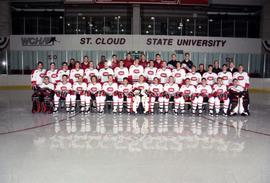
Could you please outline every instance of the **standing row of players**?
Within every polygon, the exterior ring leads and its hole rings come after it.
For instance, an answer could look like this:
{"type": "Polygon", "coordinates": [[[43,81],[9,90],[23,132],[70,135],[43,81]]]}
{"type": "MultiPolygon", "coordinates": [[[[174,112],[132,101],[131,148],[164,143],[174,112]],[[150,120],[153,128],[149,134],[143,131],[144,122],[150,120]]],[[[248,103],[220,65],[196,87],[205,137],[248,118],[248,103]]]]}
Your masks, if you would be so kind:
{"type": "Polygon", "coordinates": [[[230,114],[240,113],[244,115],[249,115],[248,108],[249,103],[248,96],[249,78],[242,65],[239,66],[238,71],[233,74],[227,69],[227,65],[223,65],[222,71],[217,74],[213,73],[213,65],[208,65],[208,71],[202,75],[196,71],[196,67],[192,65],[190,70],[185,68],[188,66],[176,61],[176,68],[172,69],[168,67],[166,62],[162,62],[161,68],[155,68],[155,61],[150,61],[148,66],[144,68],[139,64],[138,59],[135,59],[134,64],[128,68],[124,66],[124,61],[119,61],[119,66],[113,70],[109,66],[107,61],[104,62],[104,67],[98,70],[94,68],[93,63],[90,61],[90,67],[84,70],[80,68],[80,63],[77,62],[74,69],[69,70],[66,62],[61,69],[55,72],[55,64],[51,62],[51,67],[49,71],[42,70],[43,64],[38,63],[38,69],[34,70],[31,76],[32,80],[32,86],[35,88],[48,88],[56,93],[53,95],[54,105],[54,112],[58,112],[59,100],[61,98],[65,99],[67,111],[75,111],[76,99],[80,99],[81,112],[88,112],[90,109],[91,101],[95,101],[95,105],[98,112],[103,112],[104,106],[106,100],[113,100],[113,112],[122,112],[123,108],[123,102],[126,101],[127,105],[127,111],[137,113],[138,105],[142,102],[144,109],[144,113],[154,112],[154,102],[159,102],[159,112],[168,112],[169,101],[174,102],[174,112],[178,113],[180,108],[181,113],[185,112],[184,107],[186,101],[192,102],[192,113],[202,113],[202,108],[203,102],[209,102],[209,114],[213,116],[214,108],[217,115],[220,111],[220,102],[223,102],[223,111],[224,115],[230,114]]]}

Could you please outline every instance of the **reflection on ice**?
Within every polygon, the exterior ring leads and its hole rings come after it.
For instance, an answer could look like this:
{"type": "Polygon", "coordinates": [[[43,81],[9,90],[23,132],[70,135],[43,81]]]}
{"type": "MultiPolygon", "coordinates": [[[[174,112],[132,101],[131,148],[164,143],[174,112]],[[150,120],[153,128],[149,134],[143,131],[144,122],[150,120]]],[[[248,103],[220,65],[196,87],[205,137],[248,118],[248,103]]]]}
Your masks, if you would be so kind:
{"type": "Polygon", "coordinates": [[[130,152],[153,151],[173,151],[178,152],[185,151],[198,150],[220,152],[242,152],[245,147],[245,141],[241,132],[247,122],[247,118],[226,118],[218,117],[209,119],[204,117],[190,117],[162,115],[142,116],[118,115],[92,115],[90,116],[76,116],[60,121],[61,116],[55,116],[55,123],[49,132],[36,134],[34,141],[36,147],[48,146],[51,149],[83,149],[87,150],[91,149],[126,150],[130,152]]]}

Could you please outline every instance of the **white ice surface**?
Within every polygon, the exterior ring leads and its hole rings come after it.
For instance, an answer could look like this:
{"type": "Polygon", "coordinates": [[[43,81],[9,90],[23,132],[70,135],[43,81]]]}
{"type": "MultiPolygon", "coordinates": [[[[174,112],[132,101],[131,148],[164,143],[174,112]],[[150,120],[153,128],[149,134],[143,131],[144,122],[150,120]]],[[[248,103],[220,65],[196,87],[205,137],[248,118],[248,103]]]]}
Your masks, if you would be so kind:
{"type": "Polygon", "coordinates": [[[270,183],[270,135],[270,109],[270,95],[264,94],[251,94],[251,117],[210,117],[206,115],[200,117],[165,115],[115,115],[109,114],[99,115],[95,114],[83,115],[79,114],[73,117],[62,113],[54,116],[46,114],[31,114],[31,108],[30,91],[0,91],[0,133],[40,126],[52,123],[51,125],[26,130],[14,133],[0,135],[0,183],[141,183],[270,183]]]}

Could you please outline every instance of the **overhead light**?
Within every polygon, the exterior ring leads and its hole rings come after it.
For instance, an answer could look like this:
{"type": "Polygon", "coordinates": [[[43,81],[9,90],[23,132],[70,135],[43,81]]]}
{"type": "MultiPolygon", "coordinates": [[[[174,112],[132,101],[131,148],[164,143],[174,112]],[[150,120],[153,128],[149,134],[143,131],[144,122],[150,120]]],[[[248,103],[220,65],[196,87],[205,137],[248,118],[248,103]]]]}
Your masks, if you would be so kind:
{"type": "Polygon", "coordinates": [[[82,19],[85,20],[85,16],[83,16],[82,19]]]}
{"type": "Polygon", "coordinates": [[[67,26],[70,26],[70,23],[67,23],[67,26]]]}
{"type": "Polygon", "coordinates": [[[3,66],[6,66],[6,62],[4,60],[2,63],[3,66]]]}
{"type": "Polygon", "coordinates": [[[151,20],[155,20],[155,17],[151,17],[151,20]]]}
{"type": "Polygon", "coordinates": [[[59,16],[59,19],[63,19],[63,17],[61,16],[59,16]]]}
{"type": "Polygon", "coordinates": [[[209,19],[209,22],[213,22],[213,19],[209,19]]]}
{"type": "Polygon", "coordinates": [[[148,27],[149,28],[153,27],[149,24],[148,27]]]}
{"type": "Polygon", "coordinates": [[[149,34],[149,31],[147,29],[146,34],[149,34]]]}
{"type": "Polygon", "coordinates": [[[98,29],[95,29],[95,32],[98,32],[98,29]]]}
{"type": "Polygon", "coordinates": [[[93,27],[93,24],[91,23],[88,25],[91,27],[93,27]]]}
{"type": "Polygon", "coordinates": [[[200,25],[197,27],[200,29],[203,27],[200,25]]]}
{"type": "Polygon", "coordinates": [[[121,29],[121,32],[124,32],[124,29],[121,29]]]}
{"type": "Polygon", "coordinates": [[[183,23],[181,21],[179,24],[180,27],[183,27],[183,23]]]}
{"type": "Polygon", "coordinates": [[[190,21],[189,17],[187,20],[186,18],[186,22],[189,22],[190,21]]]}
{"type": "Polygon", "coordinates": [[[190,34],[193,34],[193,31],[190,31],[190,34]]]}
{"type": "Polygon", "coordinates": [[[181,27],[180,26],[177,27],[180,31],[181,27]]]}

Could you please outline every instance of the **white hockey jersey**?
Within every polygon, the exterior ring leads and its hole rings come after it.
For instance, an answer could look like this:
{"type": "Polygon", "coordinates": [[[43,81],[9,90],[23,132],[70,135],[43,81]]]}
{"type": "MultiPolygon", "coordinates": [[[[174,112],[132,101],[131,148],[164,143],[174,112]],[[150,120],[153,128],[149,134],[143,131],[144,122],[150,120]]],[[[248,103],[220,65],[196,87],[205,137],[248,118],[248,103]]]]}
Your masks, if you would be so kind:
{"type": "Polygon", "coordinates": [[[165,84],[170,76],[172,75],[172,73],[170,69],[158,69],[156,75],[160,80],[160,83],[165,84]]]}
{"type": "Polygon", "coordinates": [[[129,73],[128,69],[125,67],[119,68],[121,67],[116,67],[114,70],[115,76],[118,83],[120,83],[124,81],[122,80],[126,77],[128,77],[129,73]]]}
{"type": "Polygon", "coordinates": [[[117,83],[112,83],[114,82],[111,83],[107,82],[103,84],[102,88],[106,94],[111,95],[116,91],[118,91],[118,87],[117,83]]]}
{"type": "Polygon", "coordinates": [[[146,67],[144,73],[145,77],[147,78],[149,82],[152,82],[153,80],[156,76],[157,68],[155,67],[146,67]]]}
{"type": "Polygon", "coordinates": [[[179,91],[179,87],[178,84],[174,83],[173,84],[167,83],[164,85],[164,91],[169,94],[172,95],[173,95],[177,92],[179,91]]]}
{"type": "Polygon", "coordinates": [[[109,75],[113,75],[114,77],[114,73],[112,69],[110,68],[103,68],[99,70],[99,77],[102,83],[104,83],[108,81],[108,77],[109,75]]]}
{"type": "Polygon", "coordinates": [[[213,87],[213,93],[215,93],[216,95],[225,94],[223,93],[227,92],[227,88],[226,85],[222,84],[222,85],[215,84],[213,87]]]}
{"type": "Polygon", "coordinates": [[[240,85],[244,88],[248,88],[250,83],[249,81],[249,77],[247,73],[248,72],[241,72],[243,73],[235,72],[233,75],[233,79],[236,79],[234,78],[238,79],[239,85],[240,85]]]}
{"type": "Polygon", "coordinates": [[[204,78],[206,78],[207,84],[212,85],[216,82],[217,76],[217,74],[212,72],[213,73],[205,72],[203,75],[204,78]]]}
{"type": "Polygon", "coordinates": [[[192,94],[196,94],[197,91],[196,90],[195,86],[190,84],[189,86],[186,85],[182,85],[180,89],[180,93],[183,93],[181,94],[186,95],[191,96],[192,94]]]}
{"type": "Polygon", "coordinates": [[[204,96],[209,96],[207,95],[212,94],[212,89],[210,85],[206,85],[204,86],[201,84],[199,84],[196,89],[196,93],[200,94],[204,96]]]}
{"type": "Polygon", "coordinates": [[[232,73],[230,72],[225,71],[227,72],[220,72],[218,73],[218,77],[222,78],[223,84],[227,86],[232,82],[232,73]]]}
{"type": "Polygon", "coordinates": [[[72,90],[72,86],[71,83],[68,82],[64,84],[63,82],[59,82],[56,87],[55,90],[58,91],[67,92],[71,90],[72,90]]]}
{"type": "Polygon", "coordinates": [[[85,73],[84,78],[88,84],[89,83],[91,82],[91,77],[94,76],[98,77],[99,72],[98,71],[97,69],[91,68],[87,68],[86,70],[85,68],[85,73]]]}
{"type": "Polygon", "coordinates": [[[43,89],[47,88],[53,90],[54,90],[55,86],[53,85],[55,84],[49,83],[48,84],[42,83],[39,87],[43,89]]]}
{"type": "Polygon", "coordinates": [[[179,68],[181,69],[173,69],[172,74],[172,75],[174,78],[176,84],[182,84],[182,83],[186,76],[186,72],[185,69],[179,68]]]}
{"type": "Polygon", "coordinates": [[[80,82],[75,82],[72,87],[72,88],[76,93],[81,94],[82,94],[82,92],[87,90],[87,84],[85,82],[79,83],[80,82]]]}
{"type": "Polygon", "coordinates": [[[121,84],[118,89],[118,91],[124,93],[126,95],[130,92],[132,91],[132,85],[131,84],[127,84],[127,86],[126,86],[122,84],[121,84]]]}
{"type": "Polygon", "coordinates": [[[50,83],[56,84],[59,80],[58,71],[57,69],[53,70],[47,70],[46,72],[46,76],[50,77],[49,78],[50,83]]]}
{"type": "Polygon", "coordinates": [[[42,84],[43,83],[43,79],[45,75],[46,71],[45,69],[40,69],[42,70],[38,69],[36,69],[32,71],[31,76],[31,81],[33,84],[37,84],[38,86],[42,84]]]}
{"type": "Polygon", "coordinates": [[[70,72],[70,80],[74,81],[72,82],[74,83],[78,81],[78,77],[80,76],[84,77],[84,70],[83,69],[75,70],[77,69],[72,69],[70,72]]]}
{"type": "Polygon", "coordinates": [[[87,91],[89,91],[93,94],[94,94],[102,90],[102,87],[100,83],[94,83],[96,84],[90,83],[89,83],[87,87],[87,91]]]}
{"type": "Polygon", "coordinates": [[[140,66],[131,65],[129,69],[129,76],[131,76],[133,81],[138,81],[139,77],[139,76],[144,74],[144,70],[143,66],[139,65],[140,66]]]}
{"type": "Polygon", "coordinates": [[[61,81],[62,81],[62,77],[63,75],[67,75],[69,79],[70,75],[70,70],[64,70],[60,69],[62,70],[58,70],[58,80],[61,81]]]}
{"type": "Polygon", "coordinates": [[[150,91],[156,94],[159,94],[163,92],[163,85],[161,84],[151,84],[149,88],[150,91]]]}
{"type": "Polygon", "coordinates": [[[186,78],[189,78],[190,80],[190,84],[195,86],[199,85],[197,84],[200,83],[201,79],[201,74],[196,72],[194,73],[191,72],[186,74],[186,78]]]}
{"type": "Polygon", "coordinates": [[[144,92],[147,90],[149,90],[149,84],[145,82],[141,83],[139,82],[137,82],[133,84],[133,89],[139,89],[144,92]]]}

